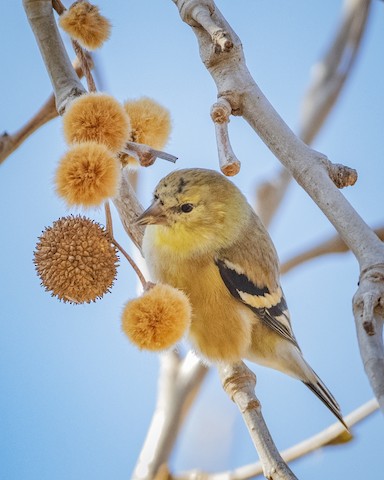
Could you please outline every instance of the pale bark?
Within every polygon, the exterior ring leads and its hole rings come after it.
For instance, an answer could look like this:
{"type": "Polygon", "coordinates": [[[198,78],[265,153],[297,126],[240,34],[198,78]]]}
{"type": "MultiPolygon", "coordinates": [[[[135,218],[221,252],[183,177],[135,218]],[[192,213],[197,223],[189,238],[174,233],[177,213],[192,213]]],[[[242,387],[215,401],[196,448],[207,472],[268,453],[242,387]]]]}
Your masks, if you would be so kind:
{"type": "Polygon", "coordinates": [[[240,162],[235,155],[231,146],[228,131],[229,118],[231,114],[231,107],[227,101],[222,98],[211,107],[211,117],[214,122],[220,168],[223,173],[228,176],[236,175],[240,169],[240,162]]]}
{"type": "MultiPolygon", "coordinates": [[[[47,100],[25,125],[15,132],[11,134],[4,132],[0,138],[0,164],[10,155],[33,133],[41,127],[59,115],[56,109],[55,98],[54,94],[51,94],[47,100]]],[[[79,78],[83,77],[83,72],[76,58],[72,64],[79,78]]],[[[93,60],[89,55],[89,61],[93,60]]]]}
{"type": "MultiPolygon", "coordinates": [[[[291,462],[311,453],[327,445],[336,445],[345,442],[343,438],[339,439],[340,435],[344,436],[347,433],[340,422],[336,422],[317,434],[281,452],[282,458],[287,462],[291,462]]],[[[193,471],[172,475],[172,480],[248,480],[263,475],[263,466],[261,461],[252,464],[245,465],[234,470],[214,473],[210,474],[205,472],[195,470],[193,471]]],[[[359,423],[379,409],[379,405],[376,399],[372,399],[359,407],[348,415],[344,417],[344,419],[349,428],[359,423]]]]}
{"type": "Polygon", "coordinates": [[[242,415],[259,456],[265,478],[273,480],[296,479],[296,477],[284,461],[274,443],[268,429],[261,412],[261,406],[255,394],[256,378],[255,374],[250,370],[246,366],[243,362],[231,365],[219,365],[218,369],[224,389],[230,397],[237,405],[242,415]]]}
{"type": "MultiPolygon", "coordinates": [[[[304,263],[320,256],[336,253],[344,253],[349,251],[348,247],[338,234],[312,247],[302,251],[298,254],[283,262],[280,267],[281,274],[285,274],[292,269],[304,263]]],[[[384,227],[381,227],[374,230],[378,237],[382,240],[384,240],[384,227]]]]}
{"type": "Polygon", "coordinates": [[[155,478],[161,466],[167,462],[184,419],[198,392],[208,370],[191,352],[182,361],[175,352],[170,352],[161,356],[161,364],[158,388],[157,403],[145,441],[132,477],[133,480],[146,480],[155,478]]]}
{"type": "Polygon", "coordinates": [[[354,301],[355,320],[357,325],[360,350],[369,380],[382,409],[384,412],[384,369],[371,368],[372,365],[381,366],[384,362],[384,347],[380,328],[371,329],[369,334],[362,326],[364,322],[371,322],[366,317],[368,313],[365,300],[368,294],[373,295],[369,305],[371,313],[376,312],[375,319],[379,327],[383,320],[382,311],[378,311],[380,299],[384,297],[384,246],[378,237],[362,219],[336,187],[329,175],[329,170],[333,168],[326,156],[311,149],[291,131],[266,98],[248,71],[243,52],[241,42],[212,0],[197,1],[193,0],[173,0],[179,10],[182,19],[191,26],[198,40],[201,58],[217,86],[219,99],[224,98],[231,106],[232,114],[242,115],[269,148],[325,214],[358,260],[361,272],[360,286],[354,301]],[[232,48],[223,49],[216,41],[211,31],[222,32],[232,48]],[[204,24],[209,14],[209,28],[204,24]],[[200,24],[199,19],[204,19],[200,24]]]}
{"type": "MultiPolygon", "coordinates": [[[[311,82],[302,102],[300,127],[298,136],[308,145],[312,144],[337,100],[350,75],[356,60],[367,24],[372,4],[371,0],[344,0],[341,18],[335,35],[322,59],[313,66],[311,82]]],[[[264,182],[257,190],[257,204],[256,209],[264,224],[268,226],[282,201],[292,178],[289,172],[282,166],[275,177],[264,182]]]]}
{"type": "Polygon", "coordinates": [[[85,89],[78,78],[72,66],[60,35],[54,18],[51,0],[22,0],[29,22],[34,34],[42,56],[53,87],[56,101],[56,108],[60,115],[65,111],[66,106],[72,99],[85,93],[85,89]]]}

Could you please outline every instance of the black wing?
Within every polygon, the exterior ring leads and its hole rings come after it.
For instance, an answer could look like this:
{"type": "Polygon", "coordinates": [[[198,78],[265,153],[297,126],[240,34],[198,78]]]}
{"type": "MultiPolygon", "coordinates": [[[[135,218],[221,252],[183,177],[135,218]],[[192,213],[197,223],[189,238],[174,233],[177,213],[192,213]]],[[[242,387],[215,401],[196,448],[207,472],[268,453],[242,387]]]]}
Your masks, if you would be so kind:
{"type": "Polygon", "coordinates": [[[222,280],[233,297],[240,301],[253,311],[267,326],[292,343],[299,348],[291,328],[289,313],[283,293],[279,286],[275,291],[271,292],[267,286],[258,286],[248,278],[238,265],[233,264],[227,260],[217,258],[215,262],[219,270],[222,280]]]}

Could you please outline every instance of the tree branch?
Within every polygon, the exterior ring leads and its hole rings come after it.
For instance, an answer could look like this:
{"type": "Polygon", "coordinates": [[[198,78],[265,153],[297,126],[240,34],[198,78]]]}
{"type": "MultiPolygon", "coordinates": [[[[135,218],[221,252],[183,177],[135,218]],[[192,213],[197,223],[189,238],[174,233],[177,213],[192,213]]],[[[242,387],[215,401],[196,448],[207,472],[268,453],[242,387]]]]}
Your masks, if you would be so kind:
{"type": "MultiPolygon", "coordinates": [[[[375,292],[375,300],[371,305],[377,305],[381,298],[384,298],[384,281],[373,282],[373,278],[381,278],[381,269],[377,266],[384,262],[384,245],[348,202],[329,177],[329,160],[322,154],[311,149],[292,132],[266,98],[248,71],[240,41],[212,0],[201,3],[192,0],[190,14],[198,24],[197,9],[208,9],[212,12],[211,19],[216,26],[226,32],[233,43],[233,48],[228,52],[217,52],[212,46],[211,35],[203,28],[192,28],[198,40],[202,60],[218,87],[218,98],[225,98],[231,106],[232,113],[241,114],[264,142],[324,213],[357,258],[361,271],[370,270],[372,274],[364,277],[365,292],[375,292]]],[[[375,358],[380,357],[380,361],[384,361],[384,348],[382,339],[375,338],[376,344],[370,336],[359,343],[364,364],[371,356],[371,352],[375,350],[375,358]]],[[[382,393],[382,382],[377,379],[383,378],[384,369],[373,374],[370,369],[369,381],[384,411],[384,399],[382,393]]],[[[191,0],[173,0],[179,9],[187,7],[191,0]]],[[[364,300],[365,296],[358,298],[364,300]]]]}
{"type": "Polygon", "coordinates": [[[123,226],[126,232],[141,253],[141,247],[144,231],[144,227],[137,225],[134,223],[138,217],[144,210],[138,200],[134,190],[128,179],[128,168],[124,167],[121,172],[117,196],[112,200],[119,214],[123,226]]]}
{"type": "Polygon", "coordinates": [[[141,166],[146,167],[151,166],[155,162],[156,158],[161,158],[170,162],[175,163],[177,159],[175,156],[159,150],[154,149],[147,145],[139,143],[128,141],[125,148],[122,152],[128,155],[132,156],[137,159],[141,166]]]}
{"type": "Polygon", "coordinates": [[[236,157],[231,146],[228,131],[228,125],[231,112],[231,107],[225,99],[221,98],[211,107],[211,117],[214,123],[218,152],[220,169],[225,175],[230,176],[236,175],[240,169],[240,162],[236,157]]]}
{"type": "Polygon", "coordinates": [[[368,0],[345,0],[343,6],[343,13],[335,36],[324,56],[312,69],[312,81],[303,99],[301,111],[301,126],[299,135],[306,144],[312,143],[323,124],[330,111],[336,102],[356,60],[367,23],[372,2],[368,0]]]}
{"type": "MultiPolygon", "coordinates": [[[[336,422],[317,434],[281,452],[282,458],[287,462],[291,462],[311,453],[327,445],[335,445],[339,444],[338,437],[346,433],[340,422],[336,422]]],[[[210,474],[196,470],[170,476],[174,480],[248,480],[254,478],[263,474],[263,467],[260,461],[253,464],[243,466],[231,471],[210,474]]],[[[343,418],[350,429],[355,425],[374,413],[379,407],[378,403],[376,399],[372,399],[367,402],[343,418]]]]}
{"type": "MultiPolygon", "coordinates": [[[[13,134],[9,134],[5,131],[0,138],[0,164],[10,155],[34,132],[54,118],[58,117],[58,113],[56,107],[54,94],[52,93],[47,100],[31,119],[23,126],[13,134]]],[[[79,78],[82,78],[83,72],[77,59],[73,60],[73,66],[79,78]]],[[[89,61],[92,61],[91,57],[89,55],[89,61]]]]}
{"type": "Polygon", "coordinates": [[[256,376],[243,362],[231,365],[222,365],[218,367],[219,372],[224,389],[238,407],[248,428],[251,438],[257,450],[262,466],[264,476],[268,479],[277,480],[296,479],[296,477],[291,471],[282,458],[271,437],[269,431],[261,413],[261,406],[255,394],[256,376]]]}
{"type": "Polygon", "coordinates": [[[78,78],[72,66],[64,46],[54,18],[51,0],[23,0],[24,8],[38,45],[53,87],[56,101],[56,108],[60,115],[65,111],[66,106],[72,99],[85,93],[85,90],[78,78]]]}
{"type": "MultiPolygon", "coordinates": [[[[334,38],[322,59],[314,66],[312,80],[302,102],[301,113],[301,125],[299,129],[299,137],[309,146],[313,141],[323,125],[331,110],[337,101],[355,62],[368,21],[371,4],[371,0],[345,0],[340,22],[334,38]]],[[[261,217],[264,224],[269,225],[286,192],[292,178],[289,172],[284,168],[280,168],[274,179],[268,180],[259,186],[257,193],[257,210],[261,217]]]]}
{"type": "Polygon", "coordinates": [[[161,365],[158,388],[157,403],[145,441],[132,477],[133,480],[149,480],[154,479],[160,468],[167,462],[181,426],[199,390],[208,370],[191,351],[182,361],[175,351],[171,351],[160,356],[161,365]]]}
{"type": "MultiPolygon", "coordinates": [[[[284,274],[299,265],[315,258],[323,255],[335,253],[342,253],[350,251],[348,247],[343,240],[337,234],[329,239],[324,241],[313,247],[306,250],[284,262],[281,264],[280,269],[281,274],[284,274]]],[[[382,227],[374,230],[377,236],[382,240],[384,240],[384,227],[382,227]]]]}
{"type": "Polygon", "coordinates": [[[353,299],[353,308],[356,328],[360,351],[362,355],[364,368],[381,408],[384,414],[384,376],[383,333],[384,299],[383,294],[384,272],[384,263],[369,266],[360,273],[359,287],[353,299]]]}

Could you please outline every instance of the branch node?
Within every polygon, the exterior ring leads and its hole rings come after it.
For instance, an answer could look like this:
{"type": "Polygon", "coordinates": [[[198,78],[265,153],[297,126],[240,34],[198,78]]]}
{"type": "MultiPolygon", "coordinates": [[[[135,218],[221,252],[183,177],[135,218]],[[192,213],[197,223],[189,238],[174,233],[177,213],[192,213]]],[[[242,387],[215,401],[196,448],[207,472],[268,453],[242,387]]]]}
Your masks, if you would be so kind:
{"type": "Polygon", "coordinates": [[[364,321],[363,323],[363,327],[368,336],[374,336],[376,332],[375,333],[375,328],[373,323],[370,321],[364,321]]]}
{"type": "Polygon", "coordinates": [[[215,6],[213,0],[207,0],[203,1],[197,0],[184,0],[179,7],[180,15],[183,21],[192,27],[202,27],[210,36],[216,53],[229,52],[233,47],[233,42],[228,32],[225,30],[213,20],[212,16],[215,11],[215,6]]]}
{"type": "MultiPolygon", "coordinates": [[[[236,364],[224,365],[220,367],[220,374],[223,388],[233,402],[236,394],[240,391],[244,389],[253,391],[256,385],[256,377],[254,373],[243,364],[236,364]]],[[[242,409],[244,411],[254,408],[256,403],[258,408],[261,406],[254,396],[242,409]]]]}
{"type": "Polygon", "coordinates": [[[333,182],[337,188],[343,188],[348,186],[352,186],[357,182],[358,175],[356,170],[347,166],[340,164],[334,164],[328,160],[327,167],[328,175],[333,182]]]}

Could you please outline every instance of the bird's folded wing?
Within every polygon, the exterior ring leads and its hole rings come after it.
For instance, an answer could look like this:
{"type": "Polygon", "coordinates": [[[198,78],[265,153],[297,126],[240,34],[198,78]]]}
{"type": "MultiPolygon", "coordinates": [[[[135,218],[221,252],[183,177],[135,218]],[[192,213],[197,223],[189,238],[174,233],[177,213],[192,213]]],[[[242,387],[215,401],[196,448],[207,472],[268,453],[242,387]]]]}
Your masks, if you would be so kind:
{"type": "Polygon", "coordinates": [[[264,324],[292,343],[299,348],[291,328],[288,308],[282,291],[279,285],[273,292],[265,285],[258,286],[252,281],[238,264],[235,264],[224,258],[217,258],[215,262],[219,270],[222,280],[233,297],[240,301],[252,310],[264,324]]]}

